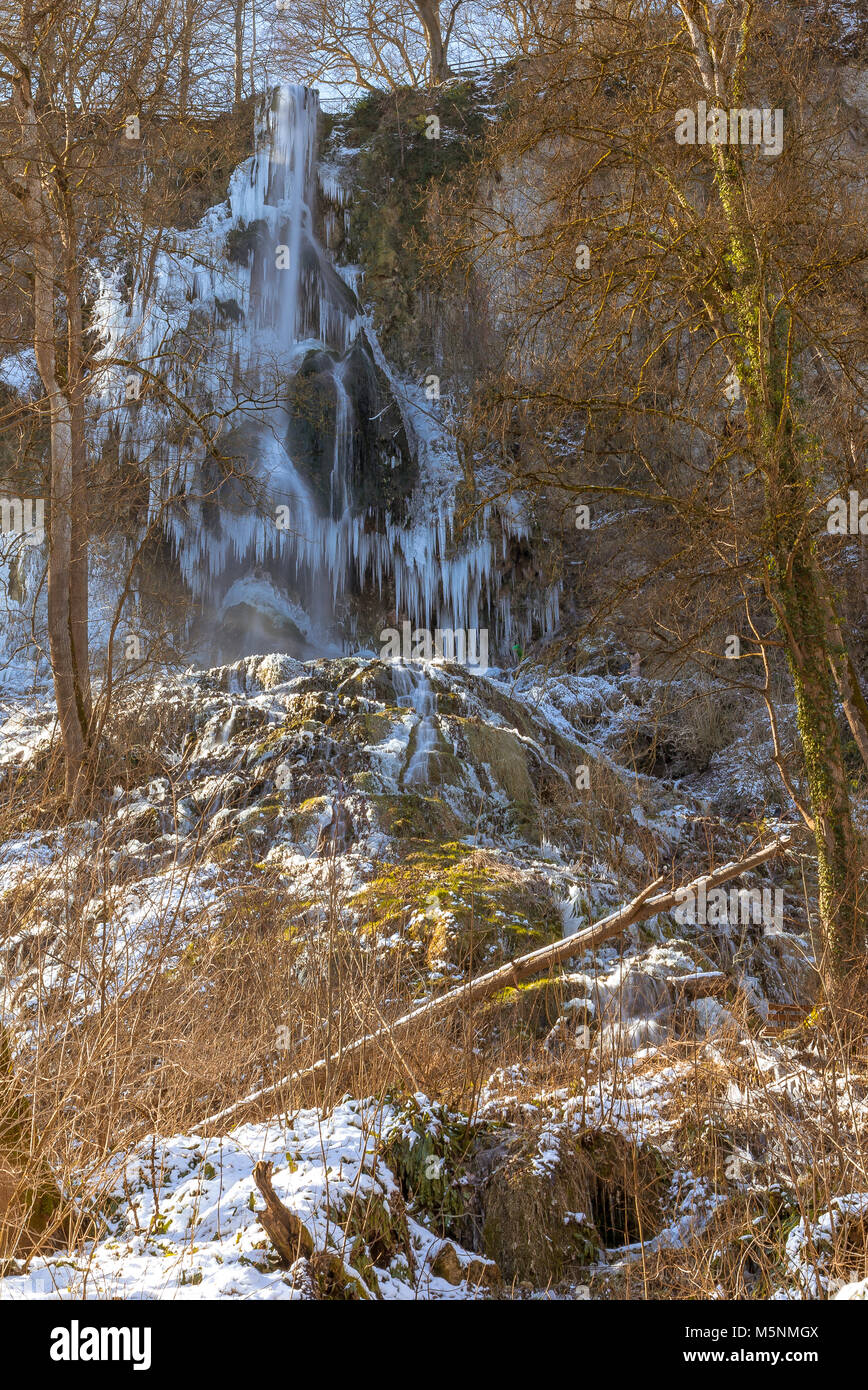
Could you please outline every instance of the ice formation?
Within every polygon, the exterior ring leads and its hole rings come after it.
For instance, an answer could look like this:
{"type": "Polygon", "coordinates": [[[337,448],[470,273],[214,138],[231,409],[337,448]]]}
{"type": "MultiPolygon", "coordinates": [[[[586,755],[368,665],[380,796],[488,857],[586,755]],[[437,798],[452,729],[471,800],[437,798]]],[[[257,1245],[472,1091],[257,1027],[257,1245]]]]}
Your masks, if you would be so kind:
{"type": "Polygon", "coordinates": [[[529,531],[520,507],[507,503],[481,510],[472,526],[458,529],[455,496],[460,470],[446,430],[421,390],[396,378],[356,297],[361,269],[335,266],[315,231],[316,198],[325,199],[324,225],[342,212],[349,193],[329,165],[317,170],[318,95],[314,90],[283,84],[261,104],[252,155],[235,168],[224,205],[213,207],[192,230],[147,234],[141,271],[130,265],[120,244],[106,245],[99,279],[93,317],[103,345],[90,421],[96,448],[116,442],[119,459],[148,480],[147,524],[168,537],[186,586],[210,613],[217,633],[239,612],[249,640],[279,645],[280,626],[294,634],[299,652],[334,652],[355,639],[352,596],[376,594],[384,609],[421,626],[473,630],[491,625],[493,643],[552,629],[557,621],[558,589],[544,589],[518,612],[509,592],[501,593],[499,567],[512,541],[529,531]],[[350,384],[360,362],[388,395],[406,445],[402,458],[379,451],[376,470],[386,477],[409,456],[419,473],[397,501],[358,496],[359,441],[373,424],[350,384]],[[299,420],[293,397],[312,371],[329,398],[329,424],[316,438],[333,447],[327,479],[319,478],[291,443],[299,420]],[[188,423],[179,427],[178,401],[186,407],[188,423]]]}

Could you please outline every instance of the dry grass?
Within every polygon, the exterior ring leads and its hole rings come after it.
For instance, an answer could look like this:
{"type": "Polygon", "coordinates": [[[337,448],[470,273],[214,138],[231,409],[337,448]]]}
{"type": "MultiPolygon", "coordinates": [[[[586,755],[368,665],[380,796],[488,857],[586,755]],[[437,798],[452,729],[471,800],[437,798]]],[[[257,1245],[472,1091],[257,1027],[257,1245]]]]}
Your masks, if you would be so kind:
{"type": "MultiPolygon", "coordinates": [[[[20,938],[18,969],[53,970],[52,989],[39,988],[7,1070],[0,1152],[0,1202],[8,1213],[3,1259],[61,1242],[81,1251],[116,1180],[114,1164],[149,1137],[192,1131],[208,1115],[264,1087],[276,1088],[246,1119],[332,1106],[347,1092],[360,1097],[422,1092],[472,1116],[483,1089],[509,1139],[466,1238],[496,1256],[506,1279],[501,1296],[587,1281],[588,1245],[581,1222],[573,1222],[566,1249],[552,1239],[579,1212],[612,1248],[633,1242],[639,1249],[591,1278],[593,1296],[635,1298],[763,1297],[785,1279],[785,1239],[800,1219],[812,1223],[840,1193],[868,1190],[863,1128],[852,1104],[868,1090],[866,1060],[829,1033],[797,1033],[816,1094],[800,1098],[764,1068],[768,1045],[746,1000],[728,999],[741,1033],[720,1036],[709,1049],[676,1014],[672,1040],[628,1066],[618,1039],[597,1034],[589,1051],[548,1052],[522,1012],[482,1004],[417,1035],[382,1040],[340,1059],[342,1049],[408,1009],[430,983],[422,963],[410,969],[404,952],[376,947],[359,932],[332,861],[317,902],[297,898],[284,876],[255,866],[255,854],[216,865],[200,843],[163,866],[161,879],[127,881],[110,867],[113,840],[105,828],[94,839],[71,839],[51,874],[51,892],[38,891],[38,876],[0,898],[0,946],[20,938]],[[727,1197],[681,1248],[658,1247],[654,1238],[678,1212],[678,1173],[706,1179],[707,1191],[727,1197]],[[119,965],[108,949],[130,889],[150,903],[150,925],[135,954],[119,965]],[[554,1173],[543,1181],[527,1178],[540,1134],[567,1098],[571,1112],[554,1173]],[[21,1213],[33,1203],[34,1176],[51,1172],[66,1196],[40,1231],[21,1213]],[[340,1058],[319,1077],[300,1086],[291,1074],[334,1052],[340,1058]],[[750,1183],[737,1181],[731,1162],[749,1154],[750,1183]],[[11,1101],[28,1096],[26,1125],[11,1101]],[[751,1104],[732,1108],[734,1089],[751,1104]],[[208,900],[196,897],[205,874],[208,900]],[[819,1055],[803,1052],[813,1035],[819,1055]],[[33,932],[50,915],[52,930],[33,932]]],[[[863,1224],[842,1221],[815,1262],[826,1280],[868,1273],[863,1224]]],[[[617,823],[615,786],[611,806],[597,810],[598,848],[617,823]]],[[[154,1185],[159,1190],[159,1161],[153,1137],[154,1185]]]]}

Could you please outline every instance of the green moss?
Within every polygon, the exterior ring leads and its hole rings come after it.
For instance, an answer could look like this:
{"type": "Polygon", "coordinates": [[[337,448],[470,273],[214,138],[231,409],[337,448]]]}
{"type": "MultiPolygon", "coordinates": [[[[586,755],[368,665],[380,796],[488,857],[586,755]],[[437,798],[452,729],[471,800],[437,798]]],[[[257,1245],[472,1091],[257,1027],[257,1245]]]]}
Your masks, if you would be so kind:
{"type": "Polygon", "coordinates": [[[379,794],[369,797],[373,816],[379,828],[390,837],[403,840],[419,840],[427,842],[432,834],[447,841],[465,829],[451,809],[441,798],[414,793],[405,792],[398,794],[379,794]]]}
{"type": "Polygon", "coordinates": [[[360,914],[362,930],[388,936],[401,932],[423,943],[430,963],[446,960],[462,969],[519,954],[555,939],[562,931],[561,917],[543,881],[535,879],[528,881],[483,853],[454,844],[432,845],[412,851],[404,862],[386,868],[352,900],[360,914]]]}
{"type": "Polygon", "coordinates": [[[462,1186],[467,1164],[478,1135],[488,1129],[473,1126],[466,1116],[453,1113],[435,1102],[423,1110],[414,1096],[401,1104],[381,1139],[380,1152],[398,1180],[405,1198],[430,1226],[442,1234],[449,1234],[464,1215],[466,1206],[462,1186]]]}
{"type": "Polygon", "coordinates": [[[349,230],[343,255],[364,265],[366,294],[373,302],[378,326],[393,356],[408,366],[411,348],[418,348],[422,274],[420,248],[428,236],[424,213],[430,186],[447,187],[479,151],[486,127],[482,106],[488,100],[469,83],[461,83],[437,93],[408,88],[365,96],[341,124],[344,144],[361,150],[355,172],[355,190],[349,211],[349,230]],[[427,139],[428,117],[437,114],[441,125],[441,139],[427,139]]]}
{"type": "Polygon", "coordinates": [[[275,824],[283,814],[284,810],[283,800],[277,798],[269,798],[250,807],[239,813],[235,820],[234,825],[242,835],[258,835],[274,832],[275,824]]]}
{"type": "Polygon", "coordinates": [[[383,663],[377,662],[360,667],[356,666],[344,677],[338,691],[344,702],[348,692],[352,692],[355,700],[373,701],[388,706],[396,706],[396,694],[390,668],[383,663]]]}
{"type": "MultiPolygon", "coordinates": [[[[269,754],[274,755],[284,750],[289,751],[292,746],[292,735],[313,724],[318,727],[327,725],[336,717],[337,708],[317,690],[298,695],[294,698],[292,707],[281,724],[271,730],[254,744],[254,751],[258,757],[262,758],[269,754]]],[[[345,717],[341,710],[341,718],[345,717]]]]}
{"type": "Polygon", "coordinates": [[[319,1298],[329,1301],[368,1301],[372,1295],[360,1277],[352,1273],[338,1254],[333,1250],[315,1251],[309,1262],[310,1273],[318,1290],[319,1298]]]}
{"type": "Polygon", "coordinates": [[[346,732],[345,736],[348,743],[364,743],[374,745],[385,742],[395,731],[396,720],[388,715],[370,711],[356,711],[345,724],[346,732]]]}

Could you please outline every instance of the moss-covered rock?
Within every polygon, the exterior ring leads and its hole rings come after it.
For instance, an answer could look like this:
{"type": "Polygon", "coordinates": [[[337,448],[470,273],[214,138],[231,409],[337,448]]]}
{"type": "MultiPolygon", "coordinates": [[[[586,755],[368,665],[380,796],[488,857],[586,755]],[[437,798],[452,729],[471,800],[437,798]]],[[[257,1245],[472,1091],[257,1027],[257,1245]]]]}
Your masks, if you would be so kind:
{"type": "Polygon", "coordinates": [[[383,833],[397,840],[420,841],[430,844],[432,835],[445,841],[452,839],[466,829],[447,803],[441,798],[414,792],[405,792],[397,794],[383,793],[368,797],[372,820],[383,833]]]}
{"type": "Polygon", "coordinates": [[[449,720],[450,731],[454,733],[458,750],[464,749],[481,785],[502,798],[506,813],[524,838],[537,844],[540,838],[539,809],[537,792],[531,772],[532,751],[512,730],[486,723],[475,717],[449,720]]]}
{"type": "Polygon", "coordinates": [[[429,963],[446,961],[462,969],[485,965],[529,951],[556,938],[562,931],[561,917],[544,880],[533,875],[524,876],[486,854],[455,842],[415,849],[404,862],[384,868],[354,899],[362,930],[392,937],[397,931],[423,943],[429,963]]]}
{"type": "Polygon", "coordinates": [[[501,1284],[502,1278],[495,1262],[477,1256],[461,1259],[455,1246],[450,1241],[444,1241],[437,1249],[430,1263],[430,1271],[433,1276],[444,1280],[455,1287],[465,1281],[471,1288],[495,1289],[501,1284]]]}
{"type": "Polygon", "coordinates": [[[339,124],[342,144],[360,151],[355,161],[348,232],[339,231],[335,249],[345,260],[364,264],[366,295],[374,301],[377,324],[392,359],[407,367],[421,350],[432,361],[431,346],[422,340],[438,332],[433,318],[429,327],[431,293],[423,278],[423,245],[427,236],[425,209],[431,187],[441,193],[472,159],[486,131],[485,107],[490,108],[490,93],[485,96],[471,83],[456,83],[436,92],[408,88],[366,95],[339,124]],[[430,138],[432,115],[440,121],[439,138],[430,138]]]}
{"type": "Polygon", "coordinates": [[[475,719],[461,719],[456,721],[475,765],[488,768],[497,786],[503,790],[512,802],[531,804],[534,799],[534,786],[528,769],[527,748],[513,732],[475,719]]]}

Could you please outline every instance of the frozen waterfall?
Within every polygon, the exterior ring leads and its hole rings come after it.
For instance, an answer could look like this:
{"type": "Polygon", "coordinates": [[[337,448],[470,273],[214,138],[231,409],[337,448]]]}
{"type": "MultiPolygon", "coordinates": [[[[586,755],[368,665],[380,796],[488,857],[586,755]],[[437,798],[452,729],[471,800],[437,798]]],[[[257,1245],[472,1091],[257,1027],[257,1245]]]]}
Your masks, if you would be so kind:
{"type": "MultiPolygon", "coordinates": [[[[493,640],[509,638],[515,622],[509,597],[499,594],[498,564],[510,539],[528,529],[514,508],[482,510],[472,526],[457,534],[454,497],[460,470],[445,430],[435,424],[422,391],[396,378],[378,344],[373,326],[316,235],[318,99],[314,90],[284,84],[264,101],[256,125],[254,153],[233,172],[225,205],[211,209],[194,229],[172,234],[152,250],[148,288],[124,289],[124,267],[102,279],[96,314],[106,364],[93,429],[99,443],[115,434],[121,458],[138,466],[149,479],[149,520],[158,522],[170,539],[186,585],[210,610],[218,634],[239,613],[246,630],[257,612],[265,624],[255,639],[281,645],[281,627],[308,653],[346,645],[358,627],[350,606],[361,595],[375,596],[385,615],[394,613],[421,627],[468,629],[493,625],[493,640]],[[189,401],[210,428],[187,431],[179,441],[170,413],[170,393],[189,401]],[[130,396],[130,371],[117,360],[135,363],[169,388],[130,396]]],[[[557,619],[557,592],[541,592],[533,622],[550,628],[557,619]]]]}

